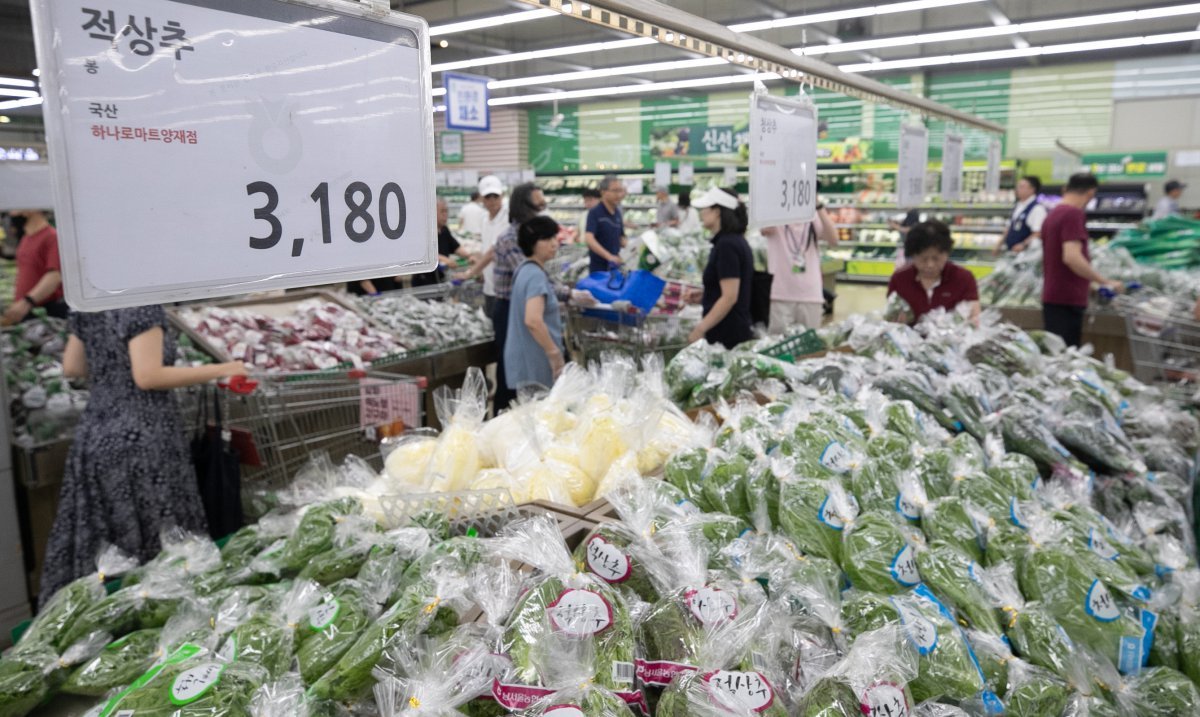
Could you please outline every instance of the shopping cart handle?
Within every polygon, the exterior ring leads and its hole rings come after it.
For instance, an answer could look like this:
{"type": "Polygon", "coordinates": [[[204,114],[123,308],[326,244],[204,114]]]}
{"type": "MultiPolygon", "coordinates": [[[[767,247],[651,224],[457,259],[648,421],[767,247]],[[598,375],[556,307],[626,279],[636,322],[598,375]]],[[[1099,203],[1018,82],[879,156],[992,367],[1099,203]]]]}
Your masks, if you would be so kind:
{"type": "Polygon", "coordinates": [[[222,381],[218,383],[219,387],[240,395],[249,395],[258,387],[259,382],[246,376],[234,376],[226,381],[222,381]]]}

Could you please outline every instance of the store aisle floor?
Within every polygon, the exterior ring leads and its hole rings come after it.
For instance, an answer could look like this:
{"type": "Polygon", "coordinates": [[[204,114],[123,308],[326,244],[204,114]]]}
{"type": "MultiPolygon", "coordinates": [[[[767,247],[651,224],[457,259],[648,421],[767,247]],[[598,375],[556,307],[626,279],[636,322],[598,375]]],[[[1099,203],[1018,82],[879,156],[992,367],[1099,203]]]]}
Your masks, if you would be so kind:
{"type": "Polygon", "coordinates": [[[886,300],[886,285],[861,283],[839,282],[836,289],[838,297],[835,302],[833,320],[841,321],[855,314],[863,314],[883,310],[886,300]]]}

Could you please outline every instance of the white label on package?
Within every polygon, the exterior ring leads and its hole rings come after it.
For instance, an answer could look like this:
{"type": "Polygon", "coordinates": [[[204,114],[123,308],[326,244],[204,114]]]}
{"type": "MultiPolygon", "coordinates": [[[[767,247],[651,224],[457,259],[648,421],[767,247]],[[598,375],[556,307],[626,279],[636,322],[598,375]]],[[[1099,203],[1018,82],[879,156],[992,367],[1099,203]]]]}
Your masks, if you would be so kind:
{"type": "Polygon", "coordinates": [[[609,628],[613,621],[613,613],[611,605],[597,592],[584,589],[569,589],[561,593],[558,599],[547,608],[554,629],[571,637],[586,637],[598,634],[609,628]]]}
{"type": "Polygon", "coordinates": [[[547,708],[544,713],[544,717],[585,717],[584,712],[578,707],[574,705],[567,705],[558,705],[547,708]]]}
{"type": "Polygon", "coordinates": [[[1000,186],[1002,151],[1001,141],[997,137],[990,140],[988,148],[987,165],[985,180],[985,191],[993,195],[999,191],[1000,186]]]}
{"type": "Polygon", "coordinates": [[[751,97],[750,130],[750,195],[754,198],[749,207],[751,224],[758,227],[778,226],[811,220],[815,214],[817,197],[817,109],[805,98],[799,101],[762,94],[751,97]]]}
{"type": "Polygon", "coordinates": [[[208,662],[182,672],[175,679],[171,688],[170,699],[173,704],[180,706],[188,704],[200,698],[214,685],[218,682],[225,667],[222,663],[208,662]]]}
{"type": "Polygon", "coordinates": [[[631,576],[631,562],[629,556],[621,549],[607,541],[603,536],[596,535],[589,540],[586,550],[586,562],[589,569],[592,573],[609,583],[620,583],[625,581],[631,576]]]}
{"type": "Polygon", "coordinates": [[[882,683],[867,687],[860,699],[860,705],[862,714],[867,717],[909,717],[910,711],[907,697],[904,691],[900,686],[890,683],[882,683]]]}
{"type": "Polygon", "coordinates": [[[849,472],[852,469],[853,455],[842,443],[834,441],[829,443],[822,452],[819,461],[821,465],[833,472],[841,474],[849,472]]]}
{"type": "Polygon", "coordinates": [[[1120,610],[1108,589],[1099,579],[1093,581],[1087,593],[1085,600],[1085,610],[1087,614],[1101,622],[1112,622],[1120,618],[1120,610]]]}
{"type": "Polygon", "coordinates": [[[906,634],[914,646],[921,655],[928,655],[936,649],[938,642],[938,636],[936,627],[934,623],[904,601],[893,598],[891,602],[898,612],[906,634]]]}
{"type": "Polygon", "coordinates": [[[715,626],[734,619],[738,616],[738,606],[735,596],[728,592],[712,587],[706,586],[701,588],[685,591],[685,601],[693,617],[705,626],[715,626]]]}
{"type": "Polygon", "coordinates": [[[336,598],[312,608],[309,612],[309,625],[312,630],[317,631],[323,630],[335,621],[340,612],[340,602],[336,598]]]}
{"type": "Polygon", "coordinates": [[[765,677],[756,672],[728,671],[721,670],[707,675],[704,680],[709,683],[714,698],[727,707],[739,711],[762,712],[771,706],[774,701],[773,689],[765,677]]]}
{"type": "Polygon", "coordinates": [[[941,193],[942,199],[948,202],[957,202],[961,197],[963,172],[964,150],[963,139],[961,135],[947,133],[944,138],[941,183],[941,193]]]}
{"type": "Polygon", "coordinates": [[[323,0],[123,0],[98,10],[53,1],[32,6],[45,105],[66,296],[76,309],[98,310],[429,271],[436,266],[434,151],[427,27],[420,18],[323,0]]]}
{"type": "Polygon", "coordinates": [[[897,204],[899,208],[908,209],[920,206],[924,201],[926,172],[928,161],[928,129],[922,125],[904,125],[901,130],[899,148],[897,180],[897,204]]]}
{"type": "Polygon", "coordinates": [[[894,557],[890,570],[892,576],[901,586],[911,587],[921,582],[920,576],[915,558],[915,552],[911,545],[906,545],[894,557]]]}

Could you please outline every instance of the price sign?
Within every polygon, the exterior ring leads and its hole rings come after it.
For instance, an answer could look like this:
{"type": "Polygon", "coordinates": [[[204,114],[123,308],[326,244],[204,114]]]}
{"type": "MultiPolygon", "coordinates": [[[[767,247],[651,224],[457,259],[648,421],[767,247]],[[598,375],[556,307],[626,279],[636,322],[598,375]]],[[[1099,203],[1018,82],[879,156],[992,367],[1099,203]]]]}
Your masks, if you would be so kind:
{"type": "Polygon", "coordinates": [[[733,166],[725,166],[723,172],[723,186],[725,187],[732,188],[736,186],[737,180],[737,168],[733,166]]]}
{"type": "Polygon", "coordinates": [[[679,184],[683,186],[694,186],[694,165],[691,163],[681,163],[679,166],[679,184]]]}
{"type": "Polygon", "coordinates": [[[655,187],[669,187],[671,178],[672,168],[670,162],[656,162],[654,169],[654,179],[655,187]]]}
{"type": "Polygon", "coordinates": [[[921,205],[924,201],[924,193],[926,170],[928,162],[928,131],[924,125],[904,125],[901,131],[899,149],[897,184],[897,203],[899,208],[908,209],[921,205]]]}
{"type": "Polygon", "coordinates": [[[488,78],[456,73],[443,73],[443,82],[446,93],[446,109],[445,124],[448,129],[484,132],[490,132],[490,124],[488,78]]]}
{"type": "Polygon", "coordinates": [[[762,227],[809,221],[814,217],[817,198],[816,181],[817,110],[806,97],[798,101],[757,93],[751,100],[750,135],[750,219],[752,224],[762,227]]]}
{"type": "Polygon", "coordinates": [[[941,195],[944,201],[955,202],[961,198],[963,169],[964,149],[962,135],[947,133],[944,138],[941,186],[941,195]]]}
{"type": "Polygon", "coordinates": [[[253,2],[122,0],[98,10],[54,1],[33,4],[38,61],[41,66],[66,296],[76,309],[97,310],[428,271],[436,265],[433,131],[427,27],[422,19],[337,0],[257,0],[253,2]]]}
{"type": "Polygon", "coordinates": [[[987,159],[987,167],[985,179],[985,192],[993,194],[998,193],[1000,186],[1001,162],[1001,142],[999,138],[992,138],[989,143],[987,159]]]}
{"type": "Polygon", "coordinates": [[[462,132],[444,132],[440,134],[440,161],[444,163],[460,163],[464,161],[464,140],[462,132]]]}

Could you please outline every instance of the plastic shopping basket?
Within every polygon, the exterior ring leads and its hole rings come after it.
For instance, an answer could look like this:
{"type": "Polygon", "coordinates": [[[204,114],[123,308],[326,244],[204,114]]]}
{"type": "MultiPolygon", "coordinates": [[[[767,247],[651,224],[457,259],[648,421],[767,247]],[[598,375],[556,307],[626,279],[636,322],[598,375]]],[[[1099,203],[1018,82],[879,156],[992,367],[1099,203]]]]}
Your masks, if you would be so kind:
{"type": "Polygon", "coordinates": [[[826,348],[825,344],[815,330],[809,329],[803,333],[793,336],[760,351],[762,354],[788,362],[793,364],[796,358],[819,352],[826,348]]]}

